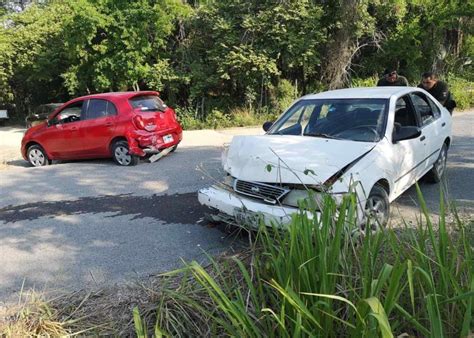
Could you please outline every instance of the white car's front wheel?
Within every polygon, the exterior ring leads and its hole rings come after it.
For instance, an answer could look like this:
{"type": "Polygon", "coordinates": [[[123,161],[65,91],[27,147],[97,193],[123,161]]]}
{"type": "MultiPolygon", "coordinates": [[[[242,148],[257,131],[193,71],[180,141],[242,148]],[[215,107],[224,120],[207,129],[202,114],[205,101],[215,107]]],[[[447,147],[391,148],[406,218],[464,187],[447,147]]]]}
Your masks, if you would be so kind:
{"type": "Polygon", "coordinates": [[[388,222],[390,214],[390,206],[387,192],[380,184],[376,184],[372,189],[366,202],[365,211],[364,209],[365,217],[365,221],[363,225],[363,229],[369,228],[372,231],[377,231],[385,227],[388,222]]]}

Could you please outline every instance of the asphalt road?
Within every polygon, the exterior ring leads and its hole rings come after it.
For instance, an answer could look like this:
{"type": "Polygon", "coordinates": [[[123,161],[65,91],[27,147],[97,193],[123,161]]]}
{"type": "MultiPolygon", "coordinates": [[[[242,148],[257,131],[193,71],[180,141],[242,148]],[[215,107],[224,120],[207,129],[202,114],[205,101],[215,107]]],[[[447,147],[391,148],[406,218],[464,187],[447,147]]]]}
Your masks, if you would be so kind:
{"type": "MultiPolygon", "coordinates": [[[[206,226],[201,220],[206,210],[197,203],[196,190],[210,184],[221,176],[220,155],[223,143],[230,141],[234,134],[261,134],[260,128],[250,128],[219,131],[191,131],[185,133],[183,142],[176,152],[154,163],[143,162],[134,167],[118,167],[110,160],[99,160],[61,163],[41,168],[29,168],[19,155],[17,146],[23,131],[12,128],[0,128],[0,247],[0,301],[10,301],[20,289],[24,280],[25,287],[49,292],[100,287],[179,267],[183,260],[205,260],[204,252],[217,253],[230,247],[236,242],[220,229],[206,226]]],[[[448,161],[448,181],[450,198],[458,204],[462,213],[472,218],[474,210],[474,113],[463,113],[456,116],[454,126],[454,138],[448,161]]],[[[400,197],[392,207],[393,219],[405,218],[412,221],[418,213],[416,191],[412,188],[400,197]]],[[[421,187],[430,208],[436,213],[439,200],[439,186],[422,183],[421,187]]]]}

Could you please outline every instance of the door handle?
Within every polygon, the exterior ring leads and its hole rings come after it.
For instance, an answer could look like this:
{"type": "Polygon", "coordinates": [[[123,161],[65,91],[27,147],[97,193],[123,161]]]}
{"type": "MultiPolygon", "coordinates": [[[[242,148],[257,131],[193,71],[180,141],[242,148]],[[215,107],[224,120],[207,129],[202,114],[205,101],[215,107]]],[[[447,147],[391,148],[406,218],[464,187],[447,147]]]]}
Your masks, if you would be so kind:
{"type": "Polygon", "coordinates": [[[420,141],[424,141],[426,138],[427,137],[423,136],[420,138],[420,141]]]}
{"type": "Polygon", "coordinates": [[[76,127],[71,127],[71,131],[75,131],[79,128],[76,127]]]}
{"type": "Polygon", "coordinates": [[[441,126],[444,127],[446,124],[444,121],[441,126]]]}
{"type": "Polygon", "coordinates": [[[105,125],[108,127],[112,126],[113,125],[112,122],[107,122],[105,125]]]}

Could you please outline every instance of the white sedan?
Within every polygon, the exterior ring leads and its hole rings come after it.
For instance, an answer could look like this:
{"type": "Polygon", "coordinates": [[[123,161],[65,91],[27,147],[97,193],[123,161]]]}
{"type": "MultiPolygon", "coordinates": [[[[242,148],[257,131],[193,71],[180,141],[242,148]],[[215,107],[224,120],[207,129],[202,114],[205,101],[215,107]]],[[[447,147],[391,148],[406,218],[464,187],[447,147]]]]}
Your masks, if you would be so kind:
{"type": "Polygon", "coordinates": [[[313,198],[317,201],[323,193],[329,191],[336,201],[341,201],[341,196],[353,190],[356,194],[358,203],[358,222],[365,224],[367,216],[371,214],[369,226],[373,228],[386,225],[390,214],[390,203],[398,197],[424,175],[432,182],[439,182],[445,173],[447,153],[452,139],[451,133],[452,121],[450,113],[423,89],[409,87],[377,87],[344,89],[307,95],[299,99],[273,123],[267,123],[263,126],[267,134],[259,136],[236,136],[223,154],[222,161],[227,175],[221,184],[202,189],[198,193],[200,203],[211,207],[227,217],[247,221],[255,216],[263,218],[266,224],[284,225],[291,220],[291,214],[297,212],[300,199],[313,198]],[[308,195],[308,189],[314,192],[308,195]]]}

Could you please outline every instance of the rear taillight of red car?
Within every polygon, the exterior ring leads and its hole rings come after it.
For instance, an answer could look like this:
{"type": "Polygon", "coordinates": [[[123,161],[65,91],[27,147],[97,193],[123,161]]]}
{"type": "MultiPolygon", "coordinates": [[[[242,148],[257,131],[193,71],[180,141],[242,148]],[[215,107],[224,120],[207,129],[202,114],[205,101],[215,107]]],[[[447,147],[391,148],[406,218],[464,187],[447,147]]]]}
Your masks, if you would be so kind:
{"type": "Polygon", "coordinates": [[[133,122],[135,126],[137,129],[141,129],[145,130],[146,128],[145,122],[144,122],[143,118],[139,115],[135,115],[133,118],[133,122]]]}

